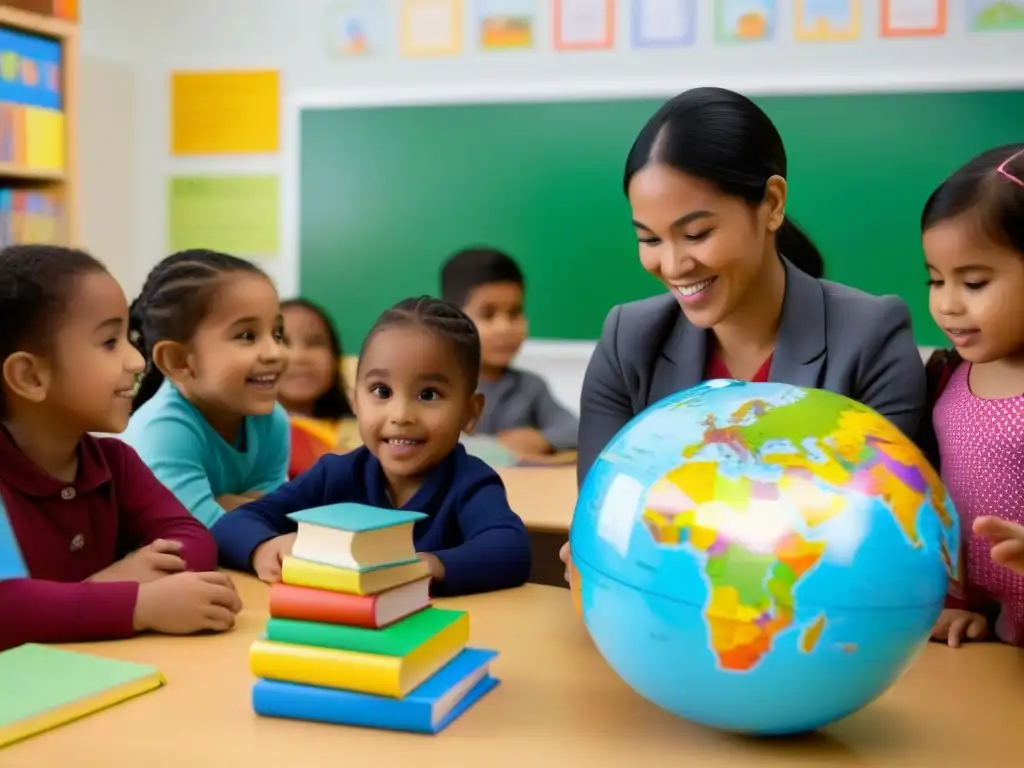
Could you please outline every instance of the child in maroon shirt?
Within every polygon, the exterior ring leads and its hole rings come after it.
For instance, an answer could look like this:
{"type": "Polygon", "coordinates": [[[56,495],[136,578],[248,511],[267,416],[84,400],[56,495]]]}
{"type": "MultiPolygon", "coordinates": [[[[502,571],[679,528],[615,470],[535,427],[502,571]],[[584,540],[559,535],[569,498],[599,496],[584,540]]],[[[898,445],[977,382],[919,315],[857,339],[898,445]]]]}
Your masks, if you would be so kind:
{"type": "Polygon", "coordinates": [[[128,308],[122,290],[101,264],[83,252],[50,246],[15,246],[0,251],[0,493],[27,571],[26,577],[0,581],[0,650],[28,642],[70,642],[122,638],[146,630],[177,634],[230,629],[241,604],[229,578],[216,569],[216,547],[209,532],[160,484],[132,449],[117,439],[91,437],[90,432],[121,432],[128,422],[137,377],[144,363],[127,338],[128,308]]]}

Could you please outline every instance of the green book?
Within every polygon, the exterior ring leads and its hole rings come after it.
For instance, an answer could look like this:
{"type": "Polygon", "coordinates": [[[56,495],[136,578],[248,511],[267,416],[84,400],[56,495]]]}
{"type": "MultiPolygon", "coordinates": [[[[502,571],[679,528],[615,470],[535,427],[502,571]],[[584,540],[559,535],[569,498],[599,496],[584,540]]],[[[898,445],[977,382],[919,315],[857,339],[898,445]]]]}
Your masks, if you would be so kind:
{"type": "Polygon", "coordinates": [[[160,687],[165,681],[161,674],[155,667],[99,657],[38,644],[26,644],[0,653],[0,748],[83,717],[160,687]]]}
{"type": "Polygon", "coordinates": [[[271,618],[266,625],[266,639],[282,643],[398,657],[403,657],[437,639],[443,643],[442,635],[458,632],[462,624],[469,621],[465,611],[451,610],[427,607],[389,626],[379,629],[278,618],[271,618]]]}

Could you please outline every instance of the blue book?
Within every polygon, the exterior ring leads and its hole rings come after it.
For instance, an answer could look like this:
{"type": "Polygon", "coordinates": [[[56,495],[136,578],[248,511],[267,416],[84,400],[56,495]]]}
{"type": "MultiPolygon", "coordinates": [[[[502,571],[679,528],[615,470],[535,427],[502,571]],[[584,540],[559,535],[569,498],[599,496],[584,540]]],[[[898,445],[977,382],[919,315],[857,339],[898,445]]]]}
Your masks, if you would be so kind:
{"type": "Polygon", "coordinates": [[[8,579],[25,578],[29,577],[21,552],[7,514],[2,498],[0,498],[0,581],[8,579]]]}
{"type": "Polygon", "coordinates": [[[355,503],[340,503],[298,511],[288,516],[297,523],[297,534],[292,551],[293,557],[334,567],[358,570],[395,566],[414,562],[418,559],[414,544],[413,530],[415,523],[427,517],[423,513],[381,508],[355,503]]]}
{"type": "Polygon", "coordinates": [[[490,675],[489,666],[498,653],[491,650],[467,648],[403,699],[399,699],[264,679],[259,680],[253,685],[252,700],[254,711],[261,716],[370,728],[431,734],[439,733],[497,685],[499,681],[490,675]]]}

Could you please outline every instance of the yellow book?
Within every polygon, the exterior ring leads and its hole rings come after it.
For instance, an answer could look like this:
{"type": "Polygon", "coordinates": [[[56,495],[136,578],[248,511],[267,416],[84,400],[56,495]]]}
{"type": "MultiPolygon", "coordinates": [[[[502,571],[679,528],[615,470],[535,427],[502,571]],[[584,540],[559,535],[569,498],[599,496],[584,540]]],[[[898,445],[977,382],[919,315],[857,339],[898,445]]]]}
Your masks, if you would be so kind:
{"type": "Polygon", "coordinates": [[[256,640],[250,648],[250,669],[255,677],[328,688],[340,689],[395,698],[403,698],[456,657],[467,644],[469,635],[469,620],[466,612],[444,612],[452,614],[445,626],[426,640],[403,655],[393,655],[272,641],[265,639],[256,640]]]}
{"type": "Polygon", "coordinates": [[[37,644],[26,644],[0,654],[0,748],[102,710],[158,688],[166,682],[161,673],[153,667],[74,652],[37,644]]]}
{"type": "Polygon", "coordinates": [[[384,566],[362,570],[348,569],[309,561],[286,555],[282,565],[282,580],[284,584],[358,595],[373,595],[410,582],[429,576],[429,568],[426,563],[420,560],[393,566],[384,566]]]}

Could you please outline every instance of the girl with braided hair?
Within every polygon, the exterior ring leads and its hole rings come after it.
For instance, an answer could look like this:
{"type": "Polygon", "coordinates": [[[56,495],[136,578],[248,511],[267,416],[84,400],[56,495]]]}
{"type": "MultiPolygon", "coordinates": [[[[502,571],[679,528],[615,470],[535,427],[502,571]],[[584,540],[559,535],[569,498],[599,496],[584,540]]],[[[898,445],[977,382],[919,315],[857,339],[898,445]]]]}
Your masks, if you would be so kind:
{"type": "Polygon", "coordinates": [[[365,446],[343,455],[325,455],[309,470],[276,491],[221,519],[212,530],[225,566],[255,572],[263,581],[279,581],[283,559],[291,552],[296,524],[287,515],[298,510],[345,502],[423,513],[414,526],[414,541],[425,566],[421,573],[432,577],[434,594],[453,595],[515,587],[527,581],[531,565],[530,545],[522,520],[511,510],[500,478],[485,462],[469,455],[459,441],[461,433],[471,431],[481,413],[484,397],[476,392],[480,365],[480,343],[475,324],[459,309],[437,298],[408,298],[384,312],[367,335],[360,354],[355,387],[355,408],[358,430],[365,446]]]}
{"type": "Polygon", "coordinates": [[[134,404],[134,411],[124,437],[156,475],[201,522],[210,527],[227,512],[276,488],[287,479],[290,429],[285,411],[277,404],[278,384],[288,362],[283,345],[283,321],[277,292],[268,277],[251,262],[209,250],[186,250],[167,257],[154,268],[130,310],[130,338],[147,363],[134,404]]]}

